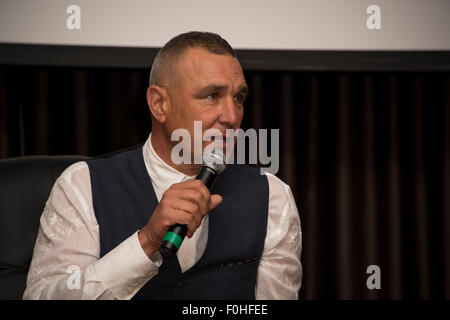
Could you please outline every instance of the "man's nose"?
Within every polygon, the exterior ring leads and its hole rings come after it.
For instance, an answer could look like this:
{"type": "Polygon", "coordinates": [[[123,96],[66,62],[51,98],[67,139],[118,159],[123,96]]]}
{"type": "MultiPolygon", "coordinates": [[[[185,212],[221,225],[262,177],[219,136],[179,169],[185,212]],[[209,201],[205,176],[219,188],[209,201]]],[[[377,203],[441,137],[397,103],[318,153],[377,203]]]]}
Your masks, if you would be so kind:
{"type": "Polygon", "coordinates": [[[234,127],[236,125],[240,118],[240,110],[236,105],[233,98],[232,97],[228,98],[227,96],[227,98],[222,105],[222,110],[221,114],[219,118],[219,122],[230,127],[234,127]]]}

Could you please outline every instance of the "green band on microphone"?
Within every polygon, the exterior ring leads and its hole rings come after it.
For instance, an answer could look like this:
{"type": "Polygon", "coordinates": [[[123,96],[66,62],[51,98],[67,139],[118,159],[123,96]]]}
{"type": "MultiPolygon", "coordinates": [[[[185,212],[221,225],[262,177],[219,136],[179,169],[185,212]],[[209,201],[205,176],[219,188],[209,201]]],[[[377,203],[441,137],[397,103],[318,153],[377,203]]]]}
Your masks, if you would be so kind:
{"type": "Polygon", "coordinates": [[[168,231],[165,236],[163,240],[164,241],[168,241],[172,243],[179,249],[183,240],[178,234],[168,231]]]}

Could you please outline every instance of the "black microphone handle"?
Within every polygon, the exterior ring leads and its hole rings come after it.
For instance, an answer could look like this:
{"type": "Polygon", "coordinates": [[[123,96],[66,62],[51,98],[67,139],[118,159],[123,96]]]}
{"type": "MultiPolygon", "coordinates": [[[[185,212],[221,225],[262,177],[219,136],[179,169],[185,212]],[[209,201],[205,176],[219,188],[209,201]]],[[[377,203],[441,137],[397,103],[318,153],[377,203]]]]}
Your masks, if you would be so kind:
{"type": "MultiPolygon", "coordinates": [[[[159,250],[160,254],[165,258],[171,259],[175,256],[180,246],[186,235],[187,231],[187,225],[176,224],[170,228],[164,237],[163,242],[159,250]]],[[[214,183],[217,176],[216,172],[212,169],[206,166],[202,166],[200,171],[196,178],[202,181],[208,189],[211,189],[214,183]]]]}
{"type": "Polygon", "coordinates": [[[208,189],[209,190],[210,190],[214,183],[217,175],[215,171],[212,169],[206,166],[202,166],[200,171],[196,178],[202,181],[208,189]]]}

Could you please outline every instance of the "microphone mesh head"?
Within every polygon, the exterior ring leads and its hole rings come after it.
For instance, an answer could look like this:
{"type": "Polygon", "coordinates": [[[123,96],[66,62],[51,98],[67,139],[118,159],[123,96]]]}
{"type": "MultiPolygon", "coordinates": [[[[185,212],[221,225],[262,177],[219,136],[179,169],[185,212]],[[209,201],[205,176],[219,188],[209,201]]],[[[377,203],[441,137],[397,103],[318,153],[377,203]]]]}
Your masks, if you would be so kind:
{"type": "Polygon", "coordinates": [[[222,173],[225,170],[226,166],[225,160],[225,156],[221,150],[216,148],[206,150],[203,156],[202,161],[202,165],[207,166],[214,170],[217,174],[218,175],[222,173]]]}

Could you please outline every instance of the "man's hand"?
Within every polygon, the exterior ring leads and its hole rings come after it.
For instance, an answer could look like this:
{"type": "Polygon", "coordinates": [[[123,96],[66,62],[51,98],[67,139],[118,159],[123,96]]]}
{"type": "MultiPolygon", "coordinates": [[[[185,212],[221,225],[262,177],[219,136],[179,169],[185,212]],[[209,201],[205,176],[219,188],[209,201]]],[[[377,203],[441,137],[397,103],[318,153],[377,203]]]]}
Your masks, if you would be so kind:
{"type": "Polygon", "coordinates": [[[163,195],[159,203],[148,222],[141,230],[138,234],[140,243],[145,252],[149,257],[158,250],[166,233],[170,227],[176,224],[183,224],[187,226],[187,236],[190,238],[201,224],[203,217],[210,211],[217,207],[223,200],[220,195],[210,195],[209,191],[203,183],[199,180],[191,180],[180,183],[173,184],[163,195]]]}

